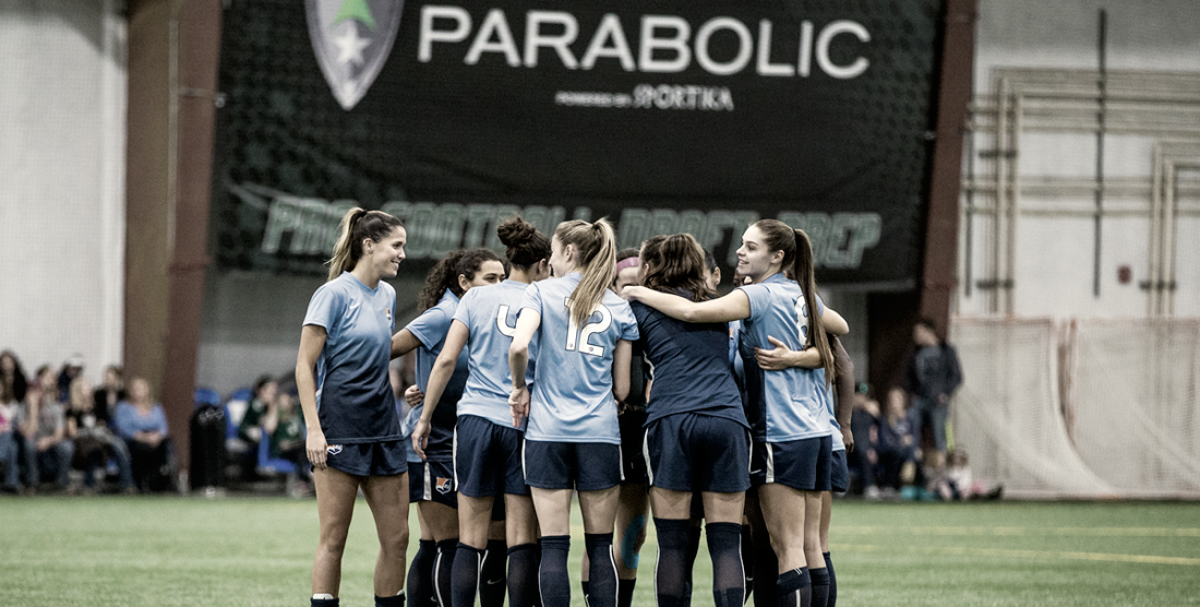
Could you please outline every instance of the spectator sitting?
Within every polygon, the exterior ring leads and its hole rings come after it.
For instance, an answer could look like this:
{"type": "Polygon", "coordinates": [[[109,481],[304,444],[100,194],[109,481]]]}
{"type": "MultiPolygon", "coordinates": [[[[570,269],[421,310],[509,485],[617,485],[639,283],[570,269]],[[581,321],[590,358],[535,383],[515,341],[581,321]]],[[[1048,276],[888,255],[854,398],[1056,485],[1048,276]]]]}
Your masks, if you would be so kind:
{"type": "Polygon", "coordinates": [[[906,413],[904,391],[899,388],[894,388],[888,392],[886,414],[879,423],[877,452],[879,463],[882,469],[880,482],[885,493],[892,494],[899,490],[902,485],[910,484],[914,481],[916,465],[919,455],[912,423],[906,413]]]}
{"type": "Polygon", "coordinates": [[[253,393],[238,427],[238,437],[247,443],[248,448],[241,466],[246,480],[252,479],[256,476],[255,471],[260,442],[263,438],[263,419],[274,405],[278,392],[278,384],[269,375],[263,375],[255,383],[253,393]]]}
{"type": "Polygon", "coordinates": [[[171,483],[170,444],[165,413],[161,405],[153,401],[149,383],[144,378],[136,377],[129,382],[129,399],[118,404],[113,420],[116,432],[125,441],[131,456],[131,465],[134,482],[141,492],[167,490],[171,483]]]}
{"type": "Polygon", "coordinates": [[[263,429],[268,435],[270,457],[293,462],[296,470],[288,475],[287,491],[290,496],[302,497],[310,494],[310,481],[309,463],[305,449],[306,441],[306,430],[303,418],[296,406],[296,395],[289,392],[281,392],[263,419],[263,429]]]}
{"type": "Polygon", "coordinates": [[[24,401],[28,384],[26,376],[20,361],[11,350],[0,351],[0,395],[7,391],[14,403],[20,403],[24,401]]]}
{"type": "Polygon", "coordinates": [[[30,488],[35,490],[42,477],[54,477],[58,489],[65,491],[70,489],[70,472],[74,449],[73,442],[66,436],[65,408],[57,397],[57,386],[55,373],[49,365],[43,365],[37,372],[37,382],[41,397],[34,407],[30,407],[30,419],[33,423],[27,436],[32,443],[33,449],[34,465],[30,467],[31,479],[30,488]]]}
{"type": "Polygon", "coordinates": [[[116,437],[108,428],[107,421],[96,414],[94,393],[90,382],[85,377],[78,377],[71,383],[69,405],[66,415],[68,437],[74,442],[75,450],[73,466],[83,471],[85,492],[94,493],[96,471],[101,470],[101,479],[109,458],[115,459],[120,479],[120,489],[131,494],[134,490],[129,451],[124,442],[116,437]]]}
{"type": "Polygon", "coordinates": [[[1003,490],[1001,484],[990,488],[980,481],[973,479],[968,463],[967,452],[960,450],[950,450],[947,454],[947,468],[944,474],[934,482],[935,493],[944,501],[961,501],[977,499],[999,499],[1003,490]]]}
{"type": "Polygon", "coordinates": [[[110,365],[105,370],[103,384],[96,389],[94,393],[95,406],[93,410],[98,420],[102,421],[108,426],[111,422],[111,418],[116,408],[117,404],[127,398],[123,377],[122,367],[115,365],[110,365]]]}
{"type": "Polygon", "coordinates": [[[18,416],[20,405],[14,396],[11,383],[0,383],[0,464],[3,464],[4,475],[3,492],[8,493],[17,493],[19,489],[20,464],[20,451],[18,439],[18,416]]]}
{"type": "Polygon", "coordinates": [[[69,401],[69,392],[71,383],[77,378],[82,376],[85,362],[82,354],[76,353],[69,358],[63,365],[57,376],[56,389],[56,397],[59,402],[66,403],[69,401]]]}
{"type": "Polygon", "coordinates": [[[866,384],[860,384],[851,419],[851,429],[856,446],[850,454],[850,464],[852,475],[856,475],[860,482],[860,488],[865,497],[872,499],[879,497],[878,481],[877,477],[878,455],[877,451],[879,419],[881,414],[878,402],[868,394],[866,384]]]}

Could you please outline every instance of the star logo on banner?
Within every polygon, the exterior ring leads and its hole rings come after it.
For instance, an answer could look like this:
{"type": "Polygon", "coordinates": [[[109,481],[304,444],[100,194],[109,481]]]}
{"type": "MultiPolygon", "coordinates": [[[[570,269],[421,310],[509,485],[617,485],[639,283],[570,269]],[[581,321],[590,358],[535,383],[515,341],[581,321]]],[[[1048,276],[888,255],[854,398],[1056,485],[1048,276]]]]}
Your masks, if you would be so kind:
{"type": "Polygon", "coordinates": [[[344,32],[341,36],[331,38],[331,41],[338,50],[338,55],[336,60],[339,65],[351,64],[357,66],[363,63],[363,56],[362,51],[371,43],[370,39],[359,38],[357,28],[352,23],[344,32]]]}
{"type": "Polygon", "coordinates": [[[386,62],[398,32],[404,0],[304,0],[309,34],[316,59],[333,95],[344,110],[349,111],[364,97],[386,62]]]}

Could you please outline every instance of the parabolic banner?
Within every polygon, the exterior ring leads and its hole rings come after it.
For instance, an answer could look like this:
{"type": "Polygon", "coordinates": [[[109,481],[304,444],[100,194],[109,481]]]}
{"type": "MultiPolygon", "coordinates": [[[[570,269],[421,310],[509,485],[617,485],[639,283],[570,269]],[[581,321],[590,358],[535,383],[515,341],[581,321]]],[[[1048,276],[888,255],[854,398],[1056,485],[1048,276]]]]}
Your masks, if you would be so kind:
{"type": "Polygon", "coordinates": [[[409,235],[408,258],[400,271],[422,275],[437,258],[458,247],[500,247],[493,228],[502,218],[519,213],[548,233],[561,219],[608,217],[617,228],[621,247],[633,247],[652,234],[690,232],[729,265],[747,223],[773,216],[810,233],[822,282],[898,288],[913,284],[919,270],[940,4],[938,0],[844,1],[595,1],[236,0],[224,12],[220,84],[226,102],[219,112],[212,251],[220,269],[322,274],[342,213],[351,206],[385,210],[405,220],[409,235]]]}

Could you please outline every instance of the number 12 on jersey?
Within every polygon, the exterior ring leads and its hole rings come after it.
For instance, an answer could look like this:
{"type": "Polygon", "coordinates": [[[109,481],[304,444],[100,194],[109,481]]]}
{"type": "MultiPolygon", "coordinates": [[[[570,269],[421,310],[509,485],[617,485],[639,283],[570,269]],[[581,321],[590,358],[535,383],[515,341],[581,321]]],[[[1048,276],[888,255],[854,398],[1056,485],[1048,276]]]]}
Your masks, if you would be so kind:
{"type": "Polygon", "coordinates": [[[565,347],[567,351],[576,351],[595,356],[605,356],[605,347],[590,344],[589,339],[591,335],[605,331],[612,325],[612,315],[610,310],[602,304],[597,307],[593,314],[599,313],[601,319],[597,322],[588,322],[580,329],[571,312],[569,298],[565,298],[564,303],[567,309],[569,323],[565,347]]]}

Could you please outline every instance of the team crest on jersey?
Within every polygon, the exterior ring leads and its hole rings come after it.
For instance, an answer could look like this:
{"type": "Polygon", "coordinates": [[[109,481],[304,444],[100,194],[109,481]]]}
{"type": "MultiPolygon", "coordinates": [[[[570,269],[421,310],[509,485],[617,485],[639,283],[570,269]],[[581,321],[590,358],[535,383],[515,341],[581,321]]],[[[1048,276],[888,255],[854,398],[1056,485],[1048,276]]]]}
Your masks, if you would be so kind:
{"type": "Polygon", "coordinates": [[[327,455],[336,455],[340,454],[343,450],[343,445],[328,445],[327,448],[327,455]]]}
{"type": "Polygon", "coordinates": [[[440,477],[436,478],[436,483],[435,487],[438,492],[444,495],[449,493],[452,489],[452,484],[451,479],[440,477]]]}
{"type": "Polygon", "coordinates": [[[349,111],[362,99],[380,72],[389,55],[398,32],[403,4],[403,0],[306,0],[308,29],[315,55],[334,96],[345,110],[349,111]]]}
{"type": "Polygon", "coordinates": [[[384,309],[385,315],[389,323],[392,321],[392,311],[390,307],[384,309]]]}

